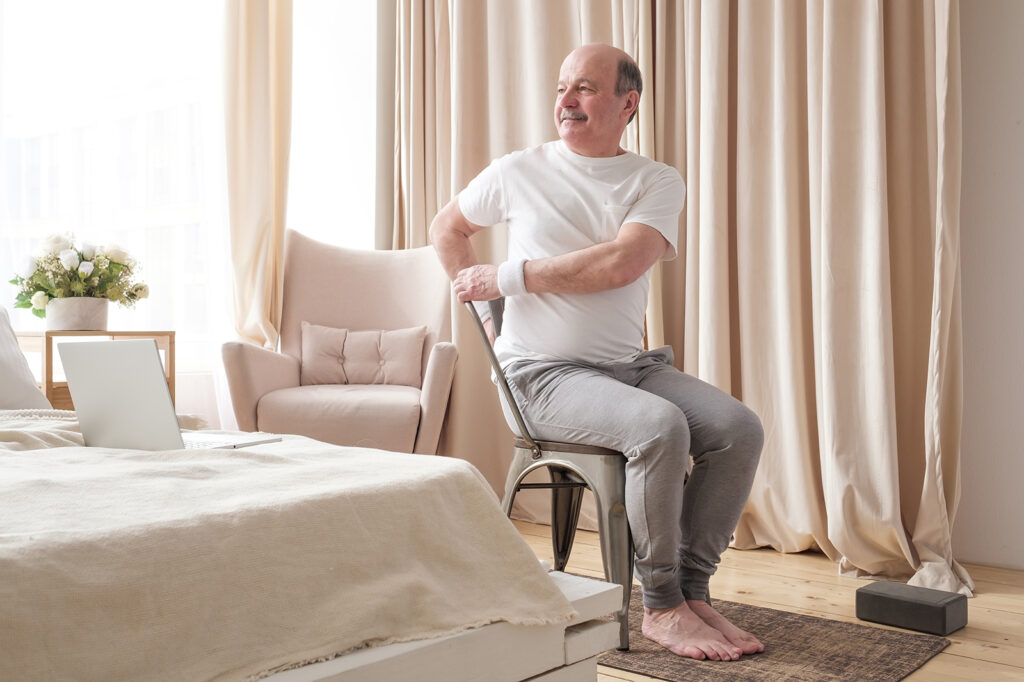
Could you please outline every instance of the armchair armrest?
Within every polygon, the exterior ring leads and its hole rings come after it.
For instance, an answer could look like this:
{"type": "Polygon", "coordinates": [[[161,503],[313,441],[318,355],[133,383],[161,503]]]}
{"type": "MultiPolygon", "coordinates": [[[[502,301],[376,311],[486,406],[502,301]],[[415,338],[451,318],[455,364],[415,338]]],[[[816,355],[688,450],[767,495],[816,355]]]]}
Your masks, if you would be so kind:
{"type": "Polygon", "coordinates": [[[458,354],[457,346],[448,342],[438,342],[433,347],[427,361],[420,398],[420,421],[413,452],[419,454],[436,454],[441,430],[446,412],[458,354]]]}
{"type": "Polygon", "coordinates": [[[234,412],[239,428],[245,431],[257,431],[257,404],[262,396],[277,389],[298,386],[300,382],[300,363],[296,358],[249,343],[236,341],[222,344],[222,356],[234,412]]]}

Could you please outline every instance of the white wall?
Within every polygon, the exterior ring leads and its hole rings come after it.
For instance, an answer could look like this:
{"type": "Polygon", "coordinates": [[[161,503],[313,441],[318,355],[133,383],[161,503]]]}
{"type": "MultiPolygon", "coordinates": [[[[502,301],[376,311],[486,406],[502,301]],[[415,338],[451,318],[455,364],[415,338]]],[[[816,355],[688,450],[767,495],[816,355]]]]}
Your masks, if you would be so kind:
{"type": "Polygon", "coordinates": [[[953,534],[955,556],[961,561],[1024,569],[1024,43],[1020,39],[1024,26],[1024,2],[1013,0],[966,1],[960,3],[962,60],[964,147],[961,218],[961,249],[964,343],[964,416],[962,439],[962,499],[953,534]]]}

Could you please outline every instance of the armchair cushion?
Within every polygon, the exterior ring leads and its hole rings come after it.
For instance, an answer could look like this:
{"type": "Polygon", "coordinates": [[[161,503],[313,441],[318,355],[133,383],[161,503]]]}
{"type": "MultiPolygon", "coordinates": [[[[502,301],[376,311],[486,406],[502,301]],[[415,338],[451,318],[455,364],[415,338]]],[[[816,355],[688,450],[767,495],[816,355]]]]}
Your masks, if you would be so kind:
{"type": "Polygon", "coordinates": [[[421,380],[423,344],[427,333],[426,326],[395,330],[353,331],[322,326],[303,321],[301,325],[301,368],[300,383],[304,385],[327,384],[378,384],[401,385],[420,388],[421,380]]]}
{"type": "Polygon", "coordinates": [[[296,433],[321,441],[341,445],[376,448],[401,452],[413,452],[420,415],[420,389],[405,386],[317,385],[280,389],[264,395],[257,406],[259,429],[277,433],[296,433]]]}

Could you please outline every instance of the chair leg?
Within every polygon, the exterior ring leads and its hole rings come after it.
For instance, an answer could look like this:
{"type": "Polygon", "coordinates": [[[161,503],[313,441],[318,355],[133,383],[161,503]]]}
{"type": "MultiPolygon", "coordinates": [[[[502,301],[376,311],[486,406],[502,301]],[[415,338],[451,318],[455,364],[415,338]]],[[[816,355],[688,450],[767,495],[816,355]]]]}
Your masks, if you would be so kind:
{"type": "MultiPolygon", "coordinates": [[[[551,492],[551,527],[554,564],[554,569],[558,571],[564,570],[570,555],[578,523],[584,487],[552,487],[551,492]]],[[[569,470],[551,465],[549,472],[553,484],[571,484],[579,480],[569,475],[569,470]]]]}
{"type": "Polygon", "coordinates": [[[603,518],[599,519],[601,531],[599,536],[606,579],[610,582],[619,584],[623,587],[622,604],[616,616],[620,627],[620,639],[619,650],[629,650],[629,636],[628,617],[633,578],[634,553],[624,503],[617,501],[607,505],[599,505],[600,514],[603,518]]]}
{"type": "Polygon", "coordinates": [[[524,471],[528,463],[528,456],[517,450],[513,457],[513,461],[510,465],[506,479],[505,488],[502,500],[502,507],[506,516],[510,516],[512,511],[515,497],[518,490],[518,483],[520,474],[524,471]]]}

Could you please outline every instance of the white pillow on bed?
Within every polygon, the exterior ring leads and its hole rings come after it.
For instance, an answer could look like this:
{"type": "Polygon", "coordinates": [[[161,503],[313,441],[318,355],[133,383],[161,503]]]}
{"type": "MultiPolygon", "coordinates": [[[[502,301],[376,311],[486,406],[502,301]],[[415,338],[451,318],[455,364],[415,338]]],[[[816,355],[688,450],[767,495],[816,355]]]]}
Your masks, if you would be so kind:
{"type": "Polygon", "coordinates": [[[31,408],[48,409],[52,406],[38,387],[26,359],[19,346],[14,332],[11,326],[7,310],[0,306],[0,388],[0,409],[27,409],[31,408]]]}

